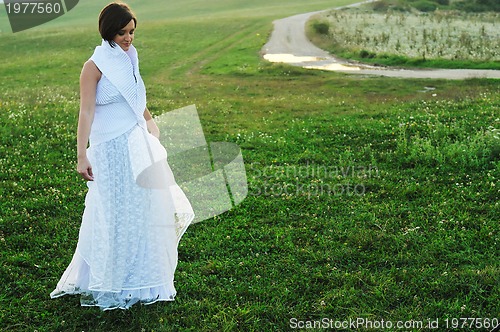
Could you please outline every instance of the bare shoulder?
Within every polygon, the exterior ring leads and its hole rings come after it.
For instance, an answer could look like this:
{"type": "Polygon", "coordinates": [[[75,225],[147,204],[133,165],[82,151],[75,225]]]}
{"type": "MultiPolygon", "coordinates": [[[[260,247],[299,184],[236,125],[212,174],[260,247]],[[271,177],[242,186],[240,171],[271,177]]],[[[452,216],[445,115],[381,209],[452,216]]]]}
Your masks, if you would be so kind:
{"type": "Polygon", "coordinates": [[[89,60],[84,63],[81,74],[81,78],[98,81],[100,80],[102,74],[101,72],[92,60],[89,60]]]}

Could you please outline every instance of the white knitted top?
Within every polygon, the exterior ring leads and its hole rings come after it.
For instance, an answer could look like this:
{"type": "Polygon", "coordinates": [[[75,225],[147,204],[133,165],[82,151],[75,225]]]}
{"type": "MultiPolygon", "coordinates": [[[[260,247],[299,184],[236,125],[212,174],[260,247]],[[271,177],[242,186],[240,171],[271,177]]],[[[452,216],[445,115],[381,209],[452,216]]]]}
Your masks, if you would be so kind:
{"type": "Polygon", "coordinates": [[[102,73],[101,78],[97,84],[95,113],[90,135],[90,144],[95,145],[115,138],[123,134],[137,124],[146,129],[146,122],[143,115],[146,105],[146,93],[144,83],[140,75],[138,58],[136,49],[132,44],[126,53],[120,46],[116,45],[113,49],[107,41],[103,40],[101,45],[96,47],[91,59],[102,73]]]}

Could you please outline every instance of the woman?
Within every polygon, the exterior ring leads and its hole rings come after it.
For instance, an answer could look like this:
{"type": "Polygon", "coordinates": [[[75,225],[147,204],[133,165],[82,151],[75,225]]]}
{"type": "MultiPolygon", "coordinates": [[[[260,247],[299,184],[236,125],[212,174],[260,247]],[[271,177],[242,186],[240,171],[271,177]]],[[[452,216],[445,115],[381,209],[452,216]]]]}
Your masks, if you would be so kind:
{"type": "Polygon", "coordinates": [[[77,136],[78,171],[87,182],[88,188],[77,247],[71,262],[51,295],[52,299],[67,294],[81,294],[81,305],[86,306],[98,306],[104,310],[119,308],[125,309],[138,302],[145,304],[173,300],[176,293],[173,282],[177,261],[177,246],[179,240],[194,216],[192,208],[182,190],[177,186],[166,160],[166,152],[158,140],[160,132],[146,106],[145,86],[140,75],[137,52],[132,44],[137,20],[127,5],[122,3],[111,3],[102,10],[99,17],[99,30],[103,40],[83,67],[80,79],[80,109],[77,136]]]}

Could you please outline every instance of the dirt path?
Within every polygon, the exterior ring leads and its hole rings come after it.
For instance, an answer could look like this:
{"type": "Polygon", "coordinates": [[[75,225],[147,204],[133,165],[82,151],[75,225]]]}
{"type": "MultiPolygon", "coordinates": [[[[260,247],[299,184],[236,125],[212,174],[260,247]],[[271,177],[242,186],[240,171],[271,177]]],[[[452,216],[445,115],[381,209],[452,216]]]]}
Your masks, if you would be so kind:
{"type": "MultiPolygon", "coordinates": [[[[480,78],[500,78],[500,70],[447,69],[417,69],[413,70],[389,68],[358,64],[354,64],[337,58],[325,51],[317,47],[308,40],[305,33],[305,24],[311,16],[321,12],[309,12],[274,21],[274,29],[269,40],[263,47],[261,52],[267,61],[285,63],[306,68],[334,71],[357,74],[368,75],[375,75],[391,77],[412,78],[457,79],[480,78]]],[[[356,6],[365,3],[374,1],[371,0],[359,3],[350,6],[356,6]]]]}

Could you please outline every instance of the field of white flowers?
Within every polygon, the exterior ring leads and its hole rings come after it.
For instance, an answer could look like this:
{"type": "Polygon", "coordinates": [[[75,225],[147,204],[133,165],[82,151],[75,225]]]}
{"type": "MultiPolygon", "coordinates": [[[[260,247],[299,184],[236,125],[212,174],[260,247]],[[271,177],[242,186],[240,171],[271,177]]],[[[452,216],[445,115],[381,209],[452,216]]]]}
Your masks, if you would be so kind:
{"type": "Polygon", "coordinates": [[[443,12],[424,13],[396,12],[378,13],[361,9],[345,9],[325,12],[315,18],[316,22],[322,22],[329,25],[328,35],[334,47],[354,52],[365,52],[364,57],[370,57],[374,55],[387,54],[402,56],[412,58],[436,59],[494,61],[500,60],[500,13],[483,13],[443,12]]]}

